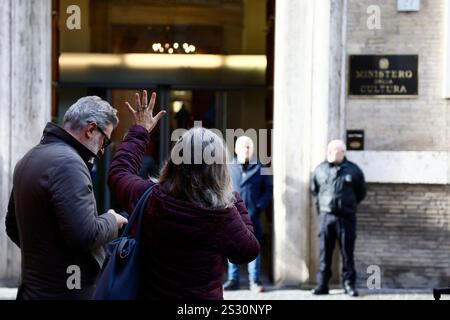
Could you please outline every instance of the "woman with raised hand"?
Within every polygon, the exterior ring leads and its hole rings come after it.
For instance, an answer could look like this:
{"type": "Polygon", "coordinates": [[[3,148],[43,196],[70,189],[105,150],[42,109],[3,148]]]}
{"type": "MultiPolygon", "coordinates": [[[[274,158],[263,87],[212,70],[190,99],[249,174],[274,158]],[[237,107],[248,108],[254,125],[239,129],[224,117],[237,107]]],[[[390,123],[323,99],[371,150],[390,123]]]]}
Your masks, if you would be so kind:
{"type": "MultiPolygon", "coordinates": [[[[143,219],[140,251],[141,261],[139,299],[191,300],[202,299],[223,299],[223,281],[226,259],[236,264],[247,263],[255,259],[259,253],[260,247],[254,235],[253,227],[246,208],[238,193],[233,193],[228,163],[228,151],[222,139],[211,131],[201,127],[194,127],[183,134],[172,149],[171,155],[161,170],[159,181],[154,187],[143,219]]],[[[153,116],[156,94],[152,93],[149,104],[147,104],[147,93],[144,89],[142,98],[136,93],[135,106],[125,103],[133,116],[135,125],[130,128],[112,162],[108,180],[110,188],[122,207],[131,212],[142,194],[151,186],[155,184],[152,180],[139,177],[139,167],[147,145],[150,140],[150,133],[166,112],[162,111],[153,116]]]]}

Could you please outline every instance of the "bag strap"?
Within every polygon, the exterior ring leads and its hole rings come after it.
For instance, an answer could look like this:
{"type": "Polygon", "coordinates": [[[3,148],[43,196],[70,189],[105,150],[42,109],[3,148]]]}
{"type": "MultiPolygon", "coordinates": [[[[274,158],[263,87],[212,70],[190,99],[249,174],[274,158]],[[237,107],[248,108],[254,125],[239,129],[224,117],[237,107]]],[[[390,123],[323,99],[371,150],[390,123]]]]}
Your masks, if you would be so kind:
{"type": "Polygon", "coordinates": [[[126,226],[122,234],[125,237],[130,235],[132,227],[136,219],[138,219],[138,229],[137,236],[140,232],[141,222],[144,210],[146,206],[146,204],[150,196],[155,185],[155,184],[151,186],[144,192],[144,193],[139,200],[130,217],[126,226]]]}

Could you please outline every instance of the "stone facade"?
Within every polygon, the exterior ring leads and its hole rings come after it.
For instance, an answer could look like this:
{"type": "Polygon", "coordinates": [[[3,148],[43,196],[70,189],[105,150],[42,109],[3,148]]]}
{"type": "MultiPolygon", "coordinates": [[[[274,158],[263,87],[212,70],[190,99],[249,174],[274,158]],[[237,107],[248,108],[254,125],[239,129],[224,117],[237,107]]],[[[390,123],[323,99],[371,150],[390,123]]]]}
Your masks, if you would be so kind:
{"type": "Polygon", "coordinates": [[[361,287],[366,287],[366,281],[370,274],[366,273],[369,265],[379,265],[381,272],[381,288],[426,288],[448,286],[450,282],[450,186],[435,185],[403,184],[369,184],[367,198],[360,206],[358,214],[358,229],[355,254],[359,283],[361,287]]]}
{"type": "Polygon", "coordinates": [[[347,14],[347,54],[417,54],[419,58],[419,95],[409,98],[346,97],[346,129],[363,129],[365,133],[365,155],[354,154],[356,162],[367,169],[370,184],[368,197],[361,206],[358,218],[358,237],[355,256],[361,285],[365,286],[367,277],[366,270],[369,265],[377,265],[382,269],[382,287],[399,288],[431,287],[450,284],[450,257],[449,226],[450,218],[448,172],[449,130],[449,100],[445,99],[443,89],[445,71],[445,32],[447,25],[447,12],[445,0],[433,1],[422,1],[419,12],[397,12],[397,1],[385,0],[374,2],[369,0],[357,1],[349,0],[347,14]],[[380,9],[381,29],[370,30],[367,26],[367,8],[375,3],[380,9]],[[368,160],[372,159],[373,163],[369,165],[368,160]]]}
{"type": "Polygon", "coordinates": [[[422,151],[449,151],[449,134],[448,125],[450,117],[449,101],[443,98],[444,58],[445,21],[446,17],[445,0],[421,1],[420,12],[397,12],[397,1],[391,0],[363,0],[359,1],[349,0],[347,15],[347,54],[419,54],[419,95],[413,98],[395,98],[391,99],[348,97],[346,105],[346,129],[365,129],[366,150],[422,151]],[[367,8],[372,5],[377,5],[380,9],[381,29],[370,30],[367,26],[367,19],[371,16],[367,12],[367,8]]]}
{"type": "MultiPolygon", "coordinates": [[[[274,144],[275,218],[275,279],[282,283],[292,283],[296,280],[303,284],[315,283],[314,275],[317,270],[318,252],[316,234],[317,223],[314,212],[302,195],[310,181],[310,174],[319,160],[325,157],[324,139],[345,138],[345,130],[365,130],[365,151],[351,152],[348,157],[362,167],[369,184],[369,195],[361,205],[358,216],[358,236],[355,254],[360,286],[366,287],[368,265],[378,265],[381,270],[381,284],[383,288],[426,288],[450,284],[450,248],[449,233],[450,211],[448,204],[450,162],[449,153],[449,103],[444,94],[448,31],[450,22],[446,0],[422,1],[418,12],[398,12],[396,0],[349,0],[335,1],[329,0],[328,4],[316,1],[314,9],[298,11],[306,18],[292,23],[299,28],[318,7],[329,12],[327,24],[320,18],[314,18],[313,35],[329,36],[328,61],[325,54],[314,51],[321,47],[316,37],[310,38],[310,29],[303,27],[297,36],[293,31],[287,37],[300,40],[280,49],[283,35],[275,39],[275,66],[284,66],[283,61],[277,61],[277,51],[289,51],[278,56],[290,56],[286,75],[295,77],[286,93],[287,98],[279,98],[283,92],[284,80],[275,73],[274,128],[280,132],[274,132],[274,144]],[[402,54],[419,56],[419,92],[418,96],[382,98],[371,96],[348,96],[348,57],[354,54],[402,54]],[[320,87],[314,87],[322,69],[313,63],[311,69],[300,70],[293,67],[308,58],[297,50],[299,46],[314,54],[314,61],[320,61],[328,71],[328,81],[335,84],[327,87],[325,78],[320,87]],[[375,4],[380,10],[381,29],[368,29],[367,21],[371,14],[367,9],[375,4]],[[303,269],[303,274],[285,282],[277,270],[285,267],[303,269]],[[297,92],[306,87],[313,94],[311,99],[307,94],[295,99],[297,92]],[[287,253],[298,255],[297,266],[290,266],[289,262],[295,259],[282,256],[287,253]],[[329,102],[329,109],[317,99],[317,94],[329,102]],[[284,155],[282,164],[277,163],[277,151],[284,155]],[[279,146],[293,145],[296,151],[289,147],[287,153],[279,146]],[[282,247],[283,242],[287,249],[277,254],[277,249],[282,247]],[[306,118],[307,123],[299,123],[292,120],[306,118]],[[298,242],[297,249],[293,251],[293,238],[298,242]],[[340,61],[341,71],[332,64],[340,61]],[[284,120],[279,114],[288,114],[284,120]],[[343,20],[336,24],[337,16],[343,20]],[[281,229],[284,224],[292,228],[281,229]],[[308,149],[303,144],[315,146],[308,149]],[[282,137],[283,131],[290,133],[282,137]]],[[[285,16],[279,14],[275,25],[288,24],[285,16]]],[[[277,10],[285,10],[284,5],[277,3],[277,10]]],[[[295,12],[296,7],[293,3],[288,13],[295,12]]],[[[308,2],[299,1],[304,7],[308,2]]],[[[333,273],[339,273],[335,266],[333,273]]]]}
{"type": "Polygon", "coordinates": [[[0,19],[2,26],[0,33],[0,73],[2,77],[2,83],[0,87],[0,140],[2,144],[0,150],[0,285],[17,285],[20,278],[20,250],[7,237],[5,230],[5,216],[12,185],[12,175],[15,164],[29,149],[39,142],[45,123],[50,120],[51,100],[51,2],[44,0],[35,0],[31,1],[7,1],[0,6],[0,19]]]}

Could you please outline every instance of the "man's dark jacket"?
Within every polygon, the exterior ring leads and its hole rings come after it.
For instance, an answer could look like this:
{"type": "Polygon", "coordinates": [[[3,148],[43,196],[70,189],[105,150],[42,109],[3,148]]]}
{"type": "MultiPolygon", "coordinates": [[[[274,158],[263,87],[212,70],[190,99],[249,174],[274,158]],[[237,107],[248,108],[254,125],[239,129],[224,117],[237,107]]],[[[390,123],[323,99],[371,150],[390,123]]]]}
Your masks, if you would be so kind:
{"type": "Polygon", "coordinates": [[[263,233],[263,229],[261,224],[260,217],[262,212],[269,204],[273,198],[273,184],[272,175],[265,175],[261,174],[261,170],[265,167],[261,163],[257,162],[247,164],[245,168],[235,157],[230,167],[234,191],[238,192],[243,200],[247,208],[255,229],[255,234],[258,239],[261,239],[263,233]]]}
{"type": "Polygon", "coordinates": [[[97,276],[105,256],[102,245],[117,237],[117,228],[114,216],[108,212],[98,217],[88,162],[95,155],[63,129],[48,122],[40,143],[28,152],[16,165],[13,177],[13,189],[9,203],[6,219],[6,231],[11,240],[21,249],[22,263],[21,287],[19,289],[18,299],[89,299],[97,276]],[[71,266],[79,267],[81,278],[81,289],[68,289],[77,283],[71,276],[76,275],[71,266]]]}
{"type": "Polygon", "coordinates": [[[315,169],[311,188],[315,198],[315,202],[318,212],[327,212],[342,216],[355,214],[357,209],[357,205],[366,197],[366,185],[364,175],[360,168],[355,164],[345,159],[340,165],[335,165],[326,161],[322,163],[315,169]]]}

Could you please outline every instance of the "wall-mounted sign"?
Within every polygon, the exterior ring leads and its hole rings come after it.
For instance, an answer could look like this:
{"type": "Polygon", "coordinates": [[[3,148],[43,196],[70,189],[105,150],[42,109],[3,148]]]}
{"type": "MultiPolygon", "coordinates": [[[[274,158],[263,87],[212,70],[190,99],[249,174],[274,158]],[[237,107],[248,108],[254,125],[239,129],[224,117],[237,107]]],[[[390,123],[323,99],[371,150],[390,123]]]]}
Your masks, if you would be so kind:
{"type": "Polygon", "coordinates": [[[420,9],[420,0],[397,0],[397,10],[400,12],[408,12],[419,11],[420,9]]]}
{"type": "Polygon", "coordinates": [[[364,131],[362,130],[347,130],[346,135],[346,142],[347,150],[364,150],[364,131]]]}
{"type": "Polygon", "coordinates": [[[418,55],[350,55],[349,60],[349,95],[364,95],[401,96],[418,95],[418,55]]]}

